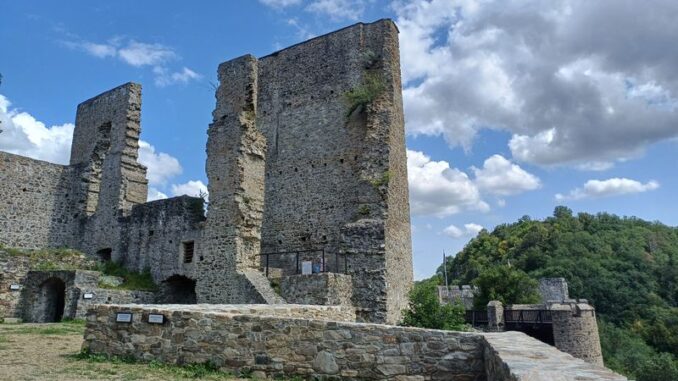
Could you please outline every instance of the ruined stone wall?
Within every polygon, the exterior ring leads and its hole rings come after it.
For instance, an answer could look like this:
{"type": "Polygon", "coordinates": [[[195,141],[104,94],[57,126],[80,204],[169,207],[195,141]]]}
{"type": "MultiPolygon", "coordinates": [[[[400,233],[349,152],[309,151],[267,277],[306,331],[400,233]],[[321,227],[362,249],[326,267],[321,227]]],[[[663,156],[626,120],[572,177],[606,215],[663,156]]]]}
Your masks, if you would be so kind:
{"type": "Polygon", "coordinates": [[[565,301],[569,299],[568,286],[565,278],[540,278],[538,285],[539,293],[541,297],[543,303],[552,302],[560,302],[565,301]]]}
{"type": "Polygon", "coordinates": [[[29,258],[20,256],[12,256],[0,249],[0,319],[7,317],[12,318],[18,315],[21,292],[21,289],[17,290],[10,289],[12,285],[19,285],[23,286],[26,277],[30,269],[30,262],[29,258]]]}
{"type": "Polygon", "coordinates": [[[203,233],[201,254],[204,258],[198,264],[200,276],[196,286],[198,301],[204,303],[261,303],[267,301],[265,294],[274,295],[266,279],[260,280],[250,278],[263,278],[263,274],[257,274],[260,264],[260,248],[261,228],[264,198],[264,174],[266,141],[256,126],[258,69],[256,58],[248,55],[220,64],[218,71],[220,85],[216,94],[217,103],[213,115],[213,122],[208,129],[207,158],[206,170],[209,181],[210,202],[205,229],[203,233]],[[257,291],[264,288],[264,294],[257,291]]]}
{"type": "Polygon", "coordinates": [[[78,198],[71,186],[77,179],[76,168],[59,165],[2,152],[0,153],[0,244],[9,247],[35,248],[73,246],[76,241],[75,237],[78,225],[78,211],[71,208],[78,198]]]}
{"type": "Polygon", "coordinates": [[[288,303],[318,305],[339,305],[352,306],[352,293],[353,293],[351,276],[337,273],[320,273],[318,274],[283,276],[280,283],[281,295],[288,303]]]}
{"type": "Polygon", "coordinates": [[[154,279],[158,283],[174,275],[183,275],[195,280],[198,275],[196,271],[197,263],[202,259],[201,242],[201,230],[205,219],[202,199],[188,196],[183,196],[155,201],[134,206],[129,216],[120,220],[123,232],[120,251],[126,253],[124,260],[125,266],[139,272],[150,269],[154,279]],[[189,259],[184,251],[192,241],[193,254],[189,259]]]}
{"type": "Polygon", "coordinates": [[[102,249],[111,249],[113,259],[122,260],[124,255],[117,243],[121,241],[121,228],[118,219],[129,214],[133,206],[145,202],[147,197],[146,167],[138,163],[138,141],[140,132],[141,86],[133,83],[127,83],[97,96],[78,105],[71,155],[70,164],[82,166],[80,192],[85,214],[87,218],[82,236],[81,249],[91,255],[102,249]]]}
{"type": "Polygon", "coordinates": [[[378,322],[396,322],[405,305],[412,278],[408,196],[398,49],[397,29],[389,19],[369,24],[358,24],[285,49],[260,59],[258,63],[258,81],[257,126],[267,139],[266,170],[266,193],[262,232],[262,252],[275,252],[324,247],[328,258],[327,268],[335,272],[333,255],[345,255],[354,286],[353,303],[360,307],[362,319],[378,322]],[[373,100],[353,110],[347,99],[349,91],[372,85],[373,100]]]}

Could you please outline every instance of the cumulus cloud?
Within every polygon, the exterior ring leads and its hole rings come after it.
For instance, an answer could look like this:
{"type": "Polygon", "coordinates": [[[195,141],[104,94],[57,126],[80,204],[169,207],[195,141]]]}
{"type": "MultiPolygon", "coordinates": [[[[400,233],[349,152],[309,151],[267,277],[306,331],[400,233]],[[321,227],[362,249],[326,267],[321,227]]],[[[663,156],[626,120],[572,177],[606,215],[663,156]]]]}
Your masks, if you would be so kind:
{"type": "Polygon", "coordinates": [[[489,211],[489,205],[481,199],[480,193],[477,187],[467,174],[455,168],[451,168],[448,162],[442,161],[434,161],[422,152],[407,150],[407,162],[411,209],[413,214],[424,215],[435,215],[441,217],[450,215],[469,210],[482,211],[489,211]]]}
{"type": "Polygon", "coordinates": [[[170,72],[167,68],[156,66],[153,70],[155,77],[154,81],[157,86],[162,87],[174,84],[181,83],[185,84],[193,80],[203,77],[199,74],[184,66],[181,71],[175,72],[170,72]]]}
{"type": "Polygon", "coordinates": [[[465,224],[463,229],[459,228],[454,225],[450,225],[441,231],[443,234],[453,238],[459,238],[467,236],[474,236],[478,234],[483,228],[482,226],[474,223],[465,224]]]}
{"type": "Polygon", "coordinates": [[[539,188],[541,184],[539,178],[534,175],[529,173],[516,164],[512,163],[501,155],[495,154],[484,161],[483,168],[472,168],[475,174],[475,181],[478,187],[485,193],[503,196],[512,195],[539,188]]]}
{"type": "Polygon", "coordinates": [[[72,49],[79,50],[98,58],[116,58],[129,65],[136,67],[143,67],[147,66],[151,67],[154,75],[154,82],[157,86],[162,87],[174,84],[185,84],[194,80],[199,80],[202,76],[186,66],[176,72],[167,67],[170,62],[179,58],[178,54],[171,48],[162,44],[141,42],[134,40],[127,40],[120,38],[114,38],[105,43],[96,43],[84,40],[71,36],[77,39],[73,41],[63,41],[64,45],[72,49]]]}
{"type": "Polygon", "coordinates": [[[175,196],[187,195],[196,197],[199,196],[204,195],[208,198],[208,190],[206,185],[202,181],[198,180],[191,180],[182,184],[176,184],[172,185],[172,194],[175,196]]]}
{"type": "Polygon", "coordinates": [[[590,180],[586,182],[582,188],[576,188],[566,195],[558,194],[555,196],[557,200],[577,200],[587,198],[593,198],[613,196],[628,194],[647,192],[659,188],[659,183],[653,180],[644,184],[638,181],[626,178],[611,178],[606,180],[590,180]]]}
{"type": "Polygon", "coordinates": [[[672,22],[678,15],[678,3],[672,0],[656,0],[650,7],[638,2],[569,0],[508,2],[496,0],[417,0],[393,2],[400,33],[402,67],[405,86],[403,94],[409,135],[442,135],[450,145],[470,149],[479,131],[487,128],[505,130],[512,135],[509,145],[514,159],[541,165],[572,165],[582,169],[607,169],[617,160],[638,157],[651,143],[678,137],[678,50],[672,48],[678,31],[678,24],[672,22]]]}
{"type": "Polygon", "coordinates": [[[163,185],[167,183],[169,179],[182,173],[182,168],[178,160],[174,157],[166,153],[156,151],[154,146],[147,142],[140,140],[139,143],[139,162],[148,168],[147,174],[150,185],[163,185]]]}
{"type": "Polygon", "coordinates": [[[158,190],[158,189],[154,187],[150,187],[148,188],[147,199],[148,201],[152,201],[169,198],[168,197],[165,193],[164,193],[158,190]]]}
{"type": "Polygon", "coordinates": [[[47,126],[30,114],[11,107],[11,102],[4,96],[0,94],[0,130],[0,150],[36,159],[59,164],[69,164],[71,143],[74,125],[70,123],[59,125],[47,126]]]}

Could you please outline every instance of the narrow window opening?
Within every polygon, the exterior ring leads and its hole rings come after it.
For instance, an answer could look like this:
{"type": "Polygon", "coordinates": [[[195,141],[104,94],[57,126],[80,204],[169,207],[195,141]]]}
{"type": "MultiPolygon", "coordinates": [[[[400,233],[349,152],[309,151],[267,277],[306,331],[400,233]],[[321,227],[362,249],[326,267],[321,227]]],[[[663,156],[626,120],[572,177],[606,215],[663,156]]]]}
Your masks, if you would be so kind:
{"type": "Polygon", "coordinates": [[[150,230],[149,232],[149,236],[153,236],[154,234],[154,230],[150,230]]]}
{"type": "Polygon", "coordinates": [[[193,262],[194,252],[194,241],[187,241],[182,243],[183,249],[183,262],[186,263],[191,263],[193,262]]]}

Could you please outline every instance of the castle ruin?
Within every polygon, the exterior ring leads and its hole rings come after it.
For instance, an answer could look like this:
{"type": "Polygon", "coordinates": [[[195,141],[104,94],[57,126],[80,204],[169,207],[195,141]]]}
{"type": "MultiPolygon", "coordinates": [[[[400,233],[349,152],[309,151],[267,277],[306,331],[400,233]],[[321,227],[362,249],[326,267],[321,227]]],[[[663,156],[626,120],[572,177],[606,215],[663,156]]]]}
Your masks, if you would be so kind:
{"type": "Polygon", "coordinates": [[[208,129],[206,173],[209,180],[209,207],[205,217],[202,198],[183,196],[147,203],[146,168],[137,161],[141,129],[141,85],[129,83],[108,91],[78,105],[69,166],[58,165],[0,152],[0,245],[21,248],[70,247],[104,260],[112,260],[139,272],[149,267],[155,281],[163,287],[162,302],[233,303],[283,303],[283,299],[272,289],[266,275],[285,278],[287,302],[294,303],[307,294],[345,290],[342,300],[355,306],[360,320],[395,324],[400,318],[412,280],[412,269],[408,195],[397,28],[392,21],[383,20],[370,24],[358,24],[257,59],[250,54],[221,64],[213,120],[208,129]],[[312,261],[318,273],[311,276],[298,275],[303,261],[312,261]],[[367,91],[369,98],[350,102],[350,93],[367,91]],[[315,287],[332,281],[336,287],[315,287]]]}

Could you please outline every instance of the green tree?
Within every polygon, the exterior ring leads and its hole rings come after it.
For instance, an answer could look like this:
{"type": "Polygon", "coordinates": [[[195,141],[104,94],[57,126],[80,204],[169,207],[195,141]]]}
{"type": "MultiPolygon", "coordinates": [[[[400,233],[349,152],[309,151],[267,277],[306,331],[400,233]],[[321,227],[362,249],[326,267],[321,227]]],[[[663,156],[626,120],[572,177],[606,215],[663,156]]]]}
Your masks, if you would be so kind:
{"type": "Polygon", "coordinates": [[[460,304],[440,304],[437,294],[438,278],[434,277],[416,283],[409,295],[409,310],[405,310],[403,320],[400,325],[433,329],[456,330],[466,330],[464,307],[460,304]]]}
{"type": "Polygon", "coordinates": [[[490,301],[497,300],[501,302],[505,305],[510,304],[521,304],[538,303],[540,299],[537,290],[537,281],[529,277],[525,272],[506,265],[491,268],[481,273],[474,283],[479,289],[479,293],[474,297],[474,304],[477,309],[484,309],[490,301]]]}

